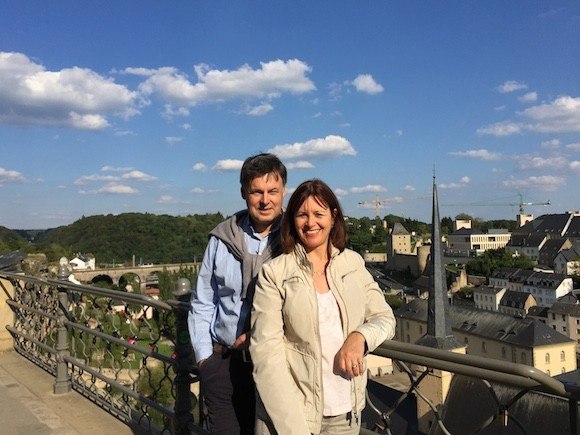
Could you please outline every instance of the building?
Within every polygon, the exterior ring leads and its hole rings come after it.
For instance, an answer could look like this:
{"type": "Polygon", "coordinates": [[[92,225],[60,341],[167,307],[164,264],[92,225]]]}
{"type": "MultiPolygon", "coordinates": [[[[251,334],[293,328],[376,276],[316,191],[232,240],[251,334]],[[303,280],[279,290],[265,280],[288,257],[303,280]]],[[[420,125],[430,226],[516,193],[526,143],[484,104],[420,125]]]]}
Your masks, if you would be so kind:
{"type": "Polygon", "coordinates": [[[548,309],[547,316],[548,326],[572,339],[577,343],[580,343],[580,303],[577,297],[571,293],[561,298],[548,309]]]}
{"type": "Polygon", "coordinates": [[[447,235],[447,243],[448,249],[452,252],[458,252],[467,254],[472,253],[478,255],[489,249],[497,249],[505,247],[509,241],[511,236],[507,229],[490,229],[486,232],[479,229],[467,228],[461,228],[447,235]]]}
{"type": "Polygon", "coordinates": [[[386,244],[387,248],[387,258],[390,258],[396,254],[412,254],[413,252],[411,246],[411,234],[407,231],[403,225],[397,222],[394,225],[392,230],[388,236],[386,244]]]}
{"type": "Polygon", "coordinates": [[[528,293],[519,291],[507,290],[503,295],[499,304],[498,311],[504,314],[523,318],[527,315],[530,308],[537,305],[534,297],[528,293]]]}
{"type": "Polygon", "coordinates": [[[532,221],[513,231],[512,236],[519,235],[529,236],[533,234],[546,236],[549,239],[557,238],[570,240],[577,251],[580,251],[580,211],[570,211],[560,214],[549,214],[540,216],[532,221]]]}
{"type": "Polygon", "coordinates": [[[565,249],[559,252],[555,258],[553,264],[554,272],[557,273],[570,276],[571,275],[580,274],[580,254],[573,248],[565,249]]]}
{"type": "Polygon", "coordinates": [[[552,268],[556,257],[561,251],[569,249],[572,247],[572,243],[567,239],[554,238],[546,241],[546,242],[540,250],[538,264],[552,268]]]}
{"type": "Polygon", "coordinates": [[[506,291],[506,287],[501,287],[482,285],[475,288],[473,294],[474,303],[476,308],[479,309],[489,311],[498,311],[500,302],[503,296],[506,291]]]}
{"type": "Polygon", "coordinates": [[[519,234],[515,233],[512,233],[510,241],[506,245],[506,250],[513,255],[518,256],[523,254],[533,262],[537,264],[539,259],[540,250],[548,239],[548,237],[544,234],[519,234]]]}
{"type": "MultiPolygon", "coordinates": [[[[522,319],[499,313],[470,309],[458,306],[451,306],[449,312],[453,333],[456,339],[467,346],[467,353],[532,366],[552,376],[577,369],[576,350],[576,342],[545,324],[529,318],[522,319]]],[[[415,299],[396,310],[397,324],[396,339],[405,342],[414,342],[425,333],[426,329],[428,309],[426,300],[415,299]]]]}
{"type": "Polygon", "coordinates": [[[95,265],[95,258],[81,253],[75,255],[73,259],[69,261],[69,263],[73,271],[95,270],[96,266],[95,265]]]}

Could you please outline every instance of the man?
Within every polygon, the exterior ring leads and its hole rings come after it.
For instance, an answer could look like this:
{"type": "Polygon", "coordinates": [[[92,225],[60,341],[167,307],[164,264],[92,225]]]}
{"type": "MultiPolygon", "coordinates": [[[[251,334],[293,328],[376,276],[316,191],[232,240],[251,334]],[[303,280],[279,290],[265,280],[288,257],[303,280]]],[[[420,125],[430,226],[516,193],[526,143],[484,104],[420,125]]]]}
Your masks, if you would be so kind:
{"type": "Polygon", "coordinates": [[[249,340],[249,321],[256,278],[263,263],[279,253],[279,228],[287,178],[286,168],[274,154],[265,153],[247,158],[242,167],[240,176],[241,194],[246,203],[247,209],[239,212],[212,230],[199,273],[196,288],[192,295],[188,326],[200,373],[201,386],[209,413],[212,434],[253,434],[255,419],[255,388],[252,376],[252,366],[248,350],[249,340]]]}

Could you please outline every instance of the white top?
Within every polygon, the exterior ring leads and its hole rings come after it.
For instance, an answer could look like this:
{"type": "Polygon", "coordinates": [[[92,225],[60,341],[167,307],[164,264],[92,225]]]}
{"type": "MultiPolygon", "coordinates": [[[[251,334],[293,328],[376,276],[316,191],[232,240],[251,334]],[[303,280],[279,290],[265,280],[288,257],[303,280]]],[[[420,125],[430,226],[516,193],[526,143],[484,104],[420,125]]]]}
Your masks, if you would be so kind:
{"type": "Polygon", "coordinates": [[[334,373],[339,371],[334,369],[335,365],[335,357],[344,342],[344,338],[343,331],[339,309],[335,298],[331,290],[323,294],[317,292],[318,306],[318,316],[322,353],[322,375],[323,397],[323,416],[334,416],[343,414],[352,410],[350,380],[334,373]]]}

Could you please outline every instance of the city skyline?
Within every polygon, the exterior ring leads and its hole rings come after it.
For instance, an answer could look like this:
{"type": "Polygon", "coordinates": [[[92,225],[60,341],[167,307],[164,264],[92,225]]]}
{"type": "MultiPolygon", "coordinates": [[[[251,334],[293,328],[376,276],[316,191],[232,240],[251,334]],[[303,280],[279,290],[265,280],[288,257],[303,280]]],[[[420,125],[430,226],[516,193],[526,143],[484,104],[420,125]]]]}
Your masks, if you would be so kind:
{"type": "Polygon", "coordinates": [[[275,152],[289,168],[288,192],[305,179],[321,178],[335,190],[348,217],[375,216],[375,199],[386,200],[380,215],[394,214],[430,222],[432,174],[436,172],[442,218],[464,212],[483,219],[515,219],[521,195],[527,213],[538,215],[580,209],[580,54],[579,50],[580,4],[572,1],[528,2],[328,2],[178,2],[130,1],[105,5],[69,0],[49,5],[39,1],[15,2],[0,0],[0,177],[1,225],[13,229],[51,228],[72,223],[83,216],[132,212],[178,215],[220,212],[227,216],[244,207],[239,191],[239,169],[244,158],[259,152],[275,152]]]}

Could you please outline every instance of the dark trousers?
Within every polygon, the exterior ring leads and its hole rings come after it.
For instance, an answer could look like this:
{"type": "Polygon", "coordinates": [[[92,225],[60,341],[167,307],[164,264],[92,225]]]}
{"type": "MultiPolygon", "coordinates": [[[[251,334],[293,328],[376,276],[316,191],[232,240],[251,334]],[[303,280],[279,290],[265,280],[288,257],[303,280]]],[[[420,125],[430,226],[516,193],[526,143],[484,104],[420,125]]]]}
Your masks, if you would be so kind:
{"type": "Polygon", "coordinates": [[[239,355],[221,355],[214,352],[202,365],[200,369],[200,378],[202,390],[208,410],[212,434],[234,434],[249,435],[254,434],[255,418],[255,386],[252,375],[252,364],[243,360],[239,355]]]}

